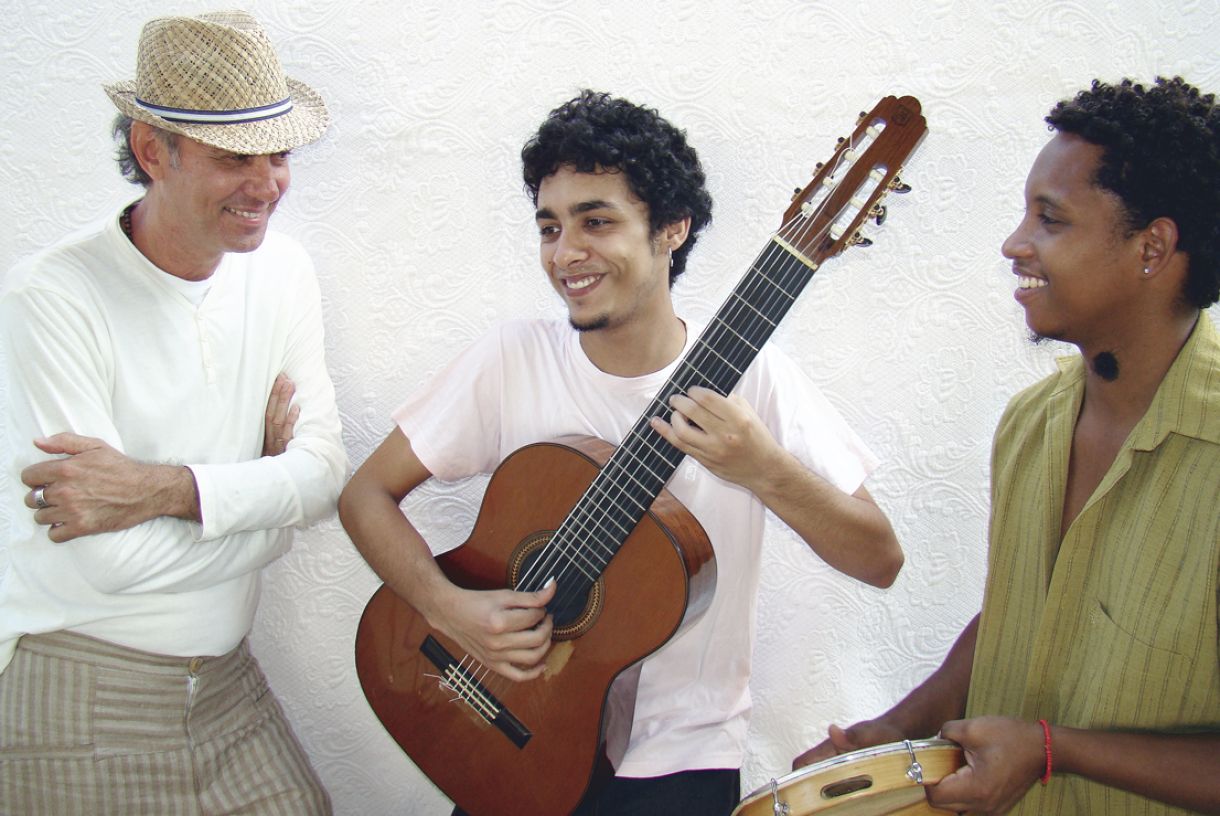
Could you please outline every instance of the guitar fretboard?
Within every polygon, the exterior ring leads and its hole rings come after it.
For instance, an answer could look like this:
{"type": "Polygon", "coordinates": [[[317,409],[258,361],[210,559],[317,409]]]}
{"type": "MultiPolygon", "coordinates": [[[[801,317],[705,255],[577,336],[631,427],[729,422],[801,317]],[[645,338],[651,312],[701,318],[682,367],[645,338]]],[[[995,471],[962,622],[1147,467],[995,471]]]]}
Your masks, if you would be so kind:
{"type": "MultiPolygon", "coordinates": [[[[816,269],[773,240],[743,277],[601,471],[551,539],[550,561],[560,561],[584,577],[575,583],[591,585],[598,578],[680,464],[685,455],[663,439],[649,424],[654,416],[667,420],[672,413],[668,400],[699,385],[725,396],[730,393],[813,275],[816,269]]],[[[531,572],[518,587],[526,591],[539,588],[548,575],[560,572],[575,574],[562,568],[531,572]]]]}

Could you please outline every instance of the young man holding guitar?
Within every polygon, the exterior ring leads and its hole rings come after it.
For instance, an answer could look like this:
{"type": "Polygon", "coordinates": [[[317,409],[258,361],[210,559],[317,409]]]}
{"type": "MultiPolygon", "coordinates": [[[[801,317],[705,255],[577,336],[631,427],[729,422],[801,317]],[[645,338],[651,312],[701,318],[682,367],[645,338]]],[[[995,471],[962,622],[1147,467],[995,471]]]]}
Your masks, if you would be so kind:
{"type": "Polygon", "coordinates": [[[1220,813],[1220,674],[1217,583],[1220,576],[1220,340],[1206,309],[1220,297],[1220,112],[1215,100],[1177,78],[1147,85],[1098,83],[1055,106],[1046,120],[1057,133],[1038,155],[1025,184],[1025,216],[1001,247],[1016,279],[1015,294],[1033,334],[1072,343],[1080,353],[1060,360],[1059,371],[1013,398],[998,428],[993,453],[989,572],[982,613],[969,623],[939,670],[889,712],[845,729],[831,725],[829,739],[797,759],[797,767],[843,752],[939,733],[963,746],[967,764],[926,790],[930,803],[950,811],[993,814],[1120,814],[1220,813]]]}
{"type": "MultiPolygon", "coordinates": [[[[525,182],[535,201],[543,271],[568,308],[568,321],[513,321],[493,329],[394,414],[397,427],[356,473],[340,499],[341,519],[357,546],[409,613],[436,630],[424,646],[439,663],[416,693],[437,698],[394,727],[378,712],[398,741],[459,806],[477,815],[556,811],[605,814],[729,814],[739,799],[739,775],[750,707],[748,684],[759,558],[766,509],[783,519],[828,565],[877,587],[891,584],[904,560],[889,523],[862,485],[873,465],[872,456],[811,382],[774,347],[762,347],[729,396],[698,386],[665,397],[661,386],[689,359],[700,329],[676,316],[669,290],[712,211],[702,167],[684,135],[652,110],[588,90],[552,112],[523,150],[525,182]],[[524,556],[523,578],[477,588],[460,587],[443,571],[398,504],[430,476],[448,481],[491,471],[522,446],[572,436],[644,440],[643,463],[618,486],[627,495],[654,470],[646,458],[667,444],[677,451],[672,478],[641,526],[650,525],[671,492],[693,516],[674,524],[689,583],[679,585],[677,602],[692,612],[677,635],[616,681],[609,697],[604,731],[594,715],[590,734],[549,734],[528,700],[511,705],[512,723],[496,717],[492,734],[488,749],[470,749],[465,787],[439,777],[464,758],[451,743],[474,716],[456,716],[452,731],[430,719],[433,708],[469,712],[455,697],[469,688],[468,703],[561,684],[623,608],[629,622],[601,648],[608,652],[671,602],[648,589],[654,570],[646,565],[626,582],[613,583],[641,545],[631,538],[603,578],[571,601],[572,566],[524,556]],[[574,784],[576,793],[565,806],[518,801],[480,776],[502,743],[522,755],[521,774],[532,773],[526,755],[549,739],[572,753],[603,742],[618,775],[583,796],[589,779],[539,778],[529,782],[539,790],[574,784]],[[452,654],[483,668],[467,675],[444,661],[452,654]],[[632,425],[658,399],[664,402],[664,414],[632,425]],[[559,636],[567,625],[587,634],[573,640],[559,636]],[[432,770],[423,752],[445,752],[432,770]],[[716,558],[697,554],[709,541],[716,558]],[[407,746],[422,731],[419,750],[407,746]]],[[[525,469],[512,497],[522,505],[546,502],[571,481],[544,460],[525,469]]],[[[597,498],[586,524],[616,523],[615,494],[597,498]]],[[[479,525],[511,503],[493,497],[499,470],[485,499],[479,525]]],[[[412,684],[396,663],[385,668],[386,684],[412,684]]],[[[598,528],[578,535],[568,547],[577,550],[600,536],[598,528]]],[[[571,559],[581,571],[600,554],[593,552],[571,559]]],[[[509,537],[491,522],[490,538],[509,537]]],[[[606,693],[594,688],[596,714],[606,693]]]]}

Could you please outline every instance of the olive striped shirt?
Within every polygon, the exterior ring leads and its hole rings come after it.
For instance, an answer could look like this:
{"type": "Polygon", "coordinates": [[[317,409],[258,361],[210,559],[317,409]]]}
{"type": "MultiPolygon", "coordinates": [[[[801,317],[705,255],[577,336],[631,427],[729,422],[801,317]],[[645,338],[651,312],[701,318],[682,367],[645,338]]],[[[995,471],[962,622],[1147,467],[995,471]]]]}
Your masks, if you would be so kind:
{"type": "MultiPolygon", "coordinates": [[[[1072,434],[1083,394],[1085,367],[1079,355],[1059,362],[1061,371],[1015,396],[1004,413],[993,444],[989,569],[966,716],[998,714],[1080,728],[1167,731],[1220,731],[1217,582],[1220,571],[1220,341],[1209,317],[1204,313],[1160,386],[1145,416],[1135,426],[1099,485],[1060,541],[1061,520],[1072,434]]],[[[1168,814],[1182,811],[1077,777],[1066,776],[1032,787],[1014,814],[1168,814]]]]}

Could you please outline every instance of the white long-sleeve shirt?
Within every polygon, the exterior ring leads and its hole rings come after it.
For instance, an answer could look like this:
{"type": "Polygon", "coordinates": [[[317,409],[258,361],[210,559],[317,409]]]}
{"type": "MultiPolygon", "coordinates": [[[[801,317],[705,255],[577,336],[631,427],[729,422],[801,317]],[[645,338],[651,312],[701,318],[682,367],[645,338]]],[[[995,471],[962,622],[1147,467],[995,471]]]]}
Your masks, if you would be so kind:
{"type": "Polygon", "coordinates": [[[311,523],[332,512],[348,468],[332,384],[325,367],[319,291],[310,258],[293,240],[271,231],[255,252],[225,255],[198,306],[130,243],[113,217],[19,263],[8,275],[0,299],[0,362],[7,422],[0,444],[0,465],[7,469],[10,531],[0,538],[0,671],[8,664],[20,635],[65,629],[159,654],[218,655],[235,647],[249,631],[259,595],[259,570],[290,548],[292,526],[311,523]],[[187,465],[200,491],[201,524],[163,516],[120,532],[85,536],[63,544],[52,543],[23,502],[22,468],[47,458],[31,440],[66,431],[99,438],[126,455],[141,461],[187,465]],[[265,410],[274,379],[281,371],[294,381],[300,413],[292,442],[281,456],[262,457],[265,410]]]}

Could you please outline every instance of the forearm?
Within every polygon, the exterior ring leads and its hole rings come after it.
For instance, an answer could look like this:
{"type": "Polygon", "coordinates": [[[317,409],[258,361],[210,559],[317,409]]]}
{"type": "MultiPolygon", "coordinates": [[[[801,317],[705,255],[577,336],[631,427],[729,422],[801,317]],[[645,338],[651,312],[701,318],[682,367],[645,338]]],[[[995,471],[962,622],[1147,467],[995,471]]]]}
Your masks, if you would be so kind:
{"type": "Polygon", "coordinates": [[[931,737],[937,734],[944,723],[964,716],[971,677],[978,623],[977,614],[963,630],[938,669],[895,706],[876,719],[895,725],[907,739],[931,737]]]}
{"type": "Polygon", "coordinates": [[[194,477],[190,469],[182,466],[158,464],[141,465],[144,472],[142,480],[146,487],[143,496],[143,516],[136,524],[161,516],[196,522],[200,520],[199,495],[194,477]]]}
{"type": "MultiPolygon", "coordinates": [[[[244,531],[307,525],[333,514],[348,468],[333,384],[326,369],[319,293],[307,258],[300,257],[302,267],[295,302],[287,307],[293,321],[281,355],[266,361],[268,367],[258,369],[271,375],[267,380],[253,378],[240,397],[243,421],[263,430],[266,408],[271,406],[280,374],[292,383],[291,409],[297,411],[290,439],[282,453],[267,455],[267,440],[263,438],[238,456],[187,459],[199,484],[203,541],[244,531]]],[[[259,355],[264,349],[255,345],[250,352],[259,355]]],[[[278,337],[270,346],[278,346],[278,337]]]]}
{"type": "Polygon", "coordinates": [[[756,479],[748,486],[771,511],[787,524],[830,566],[854,578],[876,586],[886,587],[893,583],[903,563],[903,554],[888,519],[862,487],[856,494],[847,494],[809,470],[790,453],[779,451],[773,466],[760,470],[756,479]]]}
{"type": "Polygon", "coordinates": [[[290,532],[283,530],[264,530],[239,533],[206,542],[195,541],[187,525],[176,519],[162,516],[125,530],[79,538],[62,546],[69,548],[78,571],[97,590],[110,594],[168,593],[200,590],[217,585],[260,569],[284,553],[290,544],[290,532]]]}
{"type": "Polygon", "coordinates": [[[1052,774],[1076,774],[1100,783],[1183,808],[1206,813],[1220,813],[1220,733],[1178,734],[1156,734],[1073,729],[1052,724],[1052,774]]]}
{"type": "Polygon", "coordinates": [[[340,520],[356,548],[387,586],[402,598],[410,603],[435,626],[435,608],[444,603],[445,594],[453,586],[440,570],[425,540],[403,513],[395,496],[366,480],[361,472],[357,472],[340,495],[338,506],[340,520]]]}
{"type": "Polygon", "coordinates": [[[200,539],[209,540],[238,532],[309,524],[333,513],[346,469],[346,455],[336,441],[328,438],[317,440],[296,438],[289,449],[280,455],[233,463],[190,464],[198,485],[202,527],[200,539]]]}

